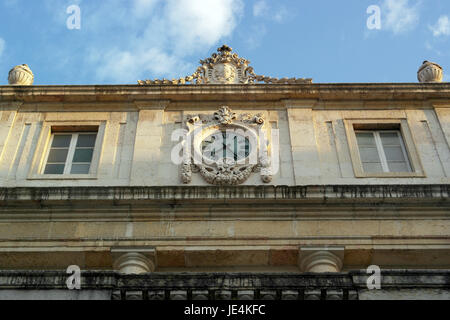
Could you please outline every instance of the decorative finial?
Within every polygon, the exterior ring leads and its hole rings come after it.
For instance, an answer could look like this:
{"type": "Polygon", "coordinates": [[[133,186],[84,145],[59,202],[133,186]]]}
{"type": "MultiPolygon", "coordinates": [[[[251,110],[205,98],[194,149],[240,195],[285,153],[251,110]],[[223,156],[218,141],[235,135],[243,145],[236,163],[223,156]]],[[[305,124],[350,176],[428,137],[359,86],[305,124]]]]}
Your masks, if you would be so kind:
{"type": "Polygon", "coordinates": [[[232,48],[225,44],[223,46],[217,49],[217,51],[222,53],[227,52],[231,52],[232,50],[232,48]]]}
{"type": "Polygon", "coordinates": [[[34,76],[31,70],[26,63],[22,65],[20,65],[16,66],[9,71],[8,77],[8,81],[10,85],[32,85],[34,80],[34,76]]]}
{"type": "Polygon", "coordinates": [[[418,78],[419,82],[424,83],[433,83],[442,82],[443,78],[443,68],[439,65],[435,63],[425,60],[420,68],[419,67],[418,74],[418,78]]]}

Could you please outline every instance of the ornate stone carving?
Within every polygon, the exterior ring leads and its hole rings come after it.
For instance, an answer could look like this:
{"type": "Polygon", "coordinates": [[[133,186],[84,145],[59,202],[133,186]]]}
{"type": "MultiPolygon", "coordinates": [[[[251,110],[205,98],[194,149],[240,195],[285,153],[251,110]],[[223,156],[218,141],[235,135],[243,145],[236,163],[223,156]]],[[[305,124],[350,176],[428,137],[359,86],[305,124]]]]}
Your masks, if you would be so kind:
{"type": "Polygon", "coordinates": [[[215,299],[218,300],[231,300],[232,292],[228,290],[217,290],[219,291],[215,291],[215,299]]]}
{"type": "Polygon", "coordinates": [[[249,177],[253,170],[255,166],[253,165],[238,166],[235,162],[228,158],[226,158],[222,161],[218,161],[212,166],[199,165],[200,172],[204,179],[208,182],[212,184],[219,185],[237,185],[243,183],[249,177]]]}
{"type": "Polygon", "coordinates": [[[276,300],[277,296],[277,295],[276,291],[270,290],[272,291],[260,291],[260,300],[276,300]]]}
{"type": "Polygon", "coordinates": [[[442,82],[443,78],[443,70],[441,66],[435,63],[427,61],[424,61],[421,67],[419,68],[418,73],[418,78],[419,82],[423,83],[427,83],[442,82]]]}
{"type": "Polygon", "coordinates": [[[214,113],[214,119],[218,121],[220,124],[225,125],[231,124],[236,118],[236,117],[235,113],[231,111],[231,109],[226,106],[222,106],[218,111],[214,113]]]}
{"type": "Polygon", "coordinates": [[[343,300],[343,290],[341,289],[329,289],[331,290],[327,290],[326,295],[326,300],[343,300]]]}
{"type": "Polygon", "coordinates": [[[321,298],[321,290],[317,290],[317,289],[315,290],[305,290],[304,295],[304,299],[307,300],[320,300],[321,298]]]}
{"type": "Polygon", "coordinates": [[[252,290],[241,290],[243,291],[238,291],[237,296],[238,300],[253,300],[254,298],[254,291],[252,290]]]}
{"type": "Polygon", "coordinates": [[[193,291],[192,292],[192,300],[208,300],[209,298],[209,291],[207,290],[195,290],[193,291]]]}
{"type": "Polygon", "coordinates": [[[266,183],[270,182],[272,178],[271,165],[266,138],[262,134],[262,128],[265,122],[261,114],[253,115],[245,114],[238,117],[228,106],[223,106],[210,117],[203,115],[188,115],[186,118],[186,124],[188,129],[188,133],[183,143],[183,160],[181,168],[181,179],[183,183],[187,184],[192,182],[192,173],[199,173],[208,183],[216,185],[237,185],[246,181],[253,172],[260,172],[262,181],[266,183]],[[252,152],[243,160],[238,160],[228,157],[219,158],[218,160],[205,159],[202,153],[200,144],[206,135],[205,132],[222,132],[230,129],[245,131],[250,137],[249,142],[252,152]]]}
{"type": "Polygon", "coordinates": [[[133,290],[131,291],[126,291],[125,296],[126,300],[143,300],[143,292],[139,290],[133,290]]]}
{"type": "Polygon", "coordinates": [[[262,82],[266,83],[281,84],[312,83],[312,79],[296,78],[281,78],[281,79],[260,75],[256,75],[253,68],[249,66],[250,61],[239,57],[237,54],[232,52],[232,48],[226,45],[217,49],[217,53],[213,53],[211,57],[204,60],[200,60],[200,65],[192,75],[182,78],[169,80],[167,79],[143,80],[139,80],[137,84],[144,85],[180,85],[188,83],[203,84],[242,84],[262,82]]]}
{"type": "Polygon", "coordinates": [[[151,300],[156,300],[160,301],[165,299],[165,294],[164,290],[159,290],[157,291],[148,291],[148,299],[151,300]]]}
{"type": "Polygon", "coordinates": [[[297,300],[299,295],[298,291],[292,290],[283,290],[282,292],[281,299],[284,300],[297,300]]]}
{"type": "Polygon", "coordinates": [[[16,66],[9,71],[8,80],[10,85],[32,85],[34,80],[34,76],[30,68],[25,64],[21,65],[16,66]]]}
{"type": "Polygon", "coordinates": [[[170,291],[170,300],[187,300],[187,291],[185,290],[172,290],[174,291],[170,291]]]}

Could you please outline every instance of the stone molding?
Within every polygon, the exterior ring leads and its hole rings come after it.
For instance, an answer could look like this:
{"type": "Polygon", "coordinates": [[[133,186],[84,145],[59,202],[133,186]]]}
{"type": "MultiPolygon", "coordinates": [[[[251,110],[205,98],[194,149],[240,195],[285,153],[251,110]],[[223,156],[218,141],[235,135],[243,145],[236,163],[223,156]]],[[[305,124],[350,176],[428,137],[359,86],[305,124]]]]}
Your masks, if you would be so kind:
{"type": "Polygon", "coordinates": [[[276,219],[320,219],[325,218],[330,219],[386,219],[390,218],[415,219],[447,219],[450,208],[450,185],[345,185],[311,186],[211,186],[128,187],[68,187],[52,188],[42,187],[0,188],[0,204],[4,211],[0,216],[0,221],[6,222],[62,220],[111,221],[128,221],[130,213],[136,219],[161,219],[161,205],[176,205],[170,219],[177,217],[190,218],[267,218],[274,219],[273,212],[277,212],[276,219]],[[395,204],[396,211],[389,209],[395,204]],[[196,211],[190,206],[195,203],[196,211]],[[410,210],[413,203],[415,210],[410,210]],[[73,211],[75,205],[77,210],[73,211]]]}
{"type": "MultiPolygon", "coordinates": [[[[353,270],[347,273],[318,274],[252,273],[161,273],[125,275],[110,271],[81,271],[81,290],[107,290],[113,300],[139,299],[158,300],[182,299],[193,300],[206,299],[211,300],[222,299],[227,300],[234,299],[246,294],[245,298],[283,300],[358,300],[360,292],[368,291],[366,282],[368,277],[366,270],[353,270]]],[[[448,296],[450,292],[450,270],[417,270],[399,269],[395,270],[381,269],[382,290],[395,290],[400,293],[404,290],[416,289],[423,292],[427,290],[439,290],[448,296]]],[[[67,290],[66,282],[67,278],[65,271],[0,271],[0,290],[45,290],[54,289],[67,290]]]]}
{"type": "Polygon", "coordinates": [[[257,186],[196,186],[126,187],[121,186],[101,187],[59,187],[55,188],[49,187],[32,187],[0,188],[0,201],[8,201],[9,203],[25,201],[40,201],[44,202],[59,201],[126,201],[153,200],[157,201],[168,200],[206,200],[219,201],[236,199],[240,200],[245,199],[250,201],[257,200],[284,200],[303,201],[312,200],[316,201],[363,202],[369,200],[391,201],[399,203],[414,200],[419,204],[426,200],[433,200],[440,201],[441,205],[450,202],[450,186],[446,184],[440,185],[396,185],[336,185],[282,186],[261,185],[257,186]]]}
{"type": "MultiPolygon", "coordinates": [[[[92,101],[100,101],[103,106],[110,104],[112,110],[122,110],[130,107],[130,101],[145,101],[160,100],[201,102],[210,101],[217,101],[218,95],[223,96],[229,101],[256,102],[278,101],[288,99],[300,100],[304,99],[308,101],[318,99],[322,101],[354,101],[361,102],[389,101],[389,104],[384,104],[382,109],[391,109],[390,105],[396,102],[401,103],[405,101],[411,102],[410,107],[423,109],[423,104],[417,105],[417,101],[434,100],[444,100],[450,98],[450,83],[398,83],[382,84],[374,83],[340,84],[254,84],[228,86],[224,85],[190,86],[168,85],[163,86],[155,85],[142,86],[138,85],[55,86],[0,86],[0,102],[14,101],[31,102],[34,110],[39,110],[39,103],[47,103],[45,110],[52,108],[60,112],[62,104],[75,109],[80,108],[80,103],[92,103],[92,101]]],[[[280,110],[285,108],[284,103],[280,103],[280,110]]],[[[97,107],[100,102],[96,102],[97,107]]],[[[399,106],[404,108],[404,104],[399,106]]],[[[26,108],[27,104],[22,107],[26,108]]]]}

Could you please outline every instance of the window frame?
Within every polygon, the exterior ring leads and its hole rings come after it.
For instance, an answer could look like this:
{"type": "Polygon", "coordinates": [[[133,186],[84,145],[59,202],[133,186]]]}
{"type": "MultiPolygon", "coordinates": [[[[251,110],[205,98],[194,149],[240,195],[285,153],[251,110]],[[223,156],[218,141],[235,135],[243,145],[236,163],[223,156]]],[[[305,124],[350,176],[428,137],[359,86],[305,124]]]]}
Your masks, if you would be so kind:
{"type": "MultiPolygon", "coordinates": [[[[75,175],[71,173],[73,163],[74,165],[79,163],[73,162],[73,158],[76,150],[76,146],[78,141],[80,135],[96,134],[96,140],[93,147],[93,152],[95,152],[95,148],[98,137],[98,131],[79,131],[75,132],[63,131],[58,132],[52,132],[50,140],[48,146],[45,153],[44,160],[43,164],[41,168],[41,174],[44,175],[58,176],[65,175],[75,175]],[[45,170],[48,163],[48,159],[52,146],[51,148],[55,135],[71,135],[71,139],[69,144],[67,156],[64,165],[64,172],[61,174],[46,174],[45,170]]],[[[93,155],[91,160],[89,164],[90,166],[88,175],[91,172],[94,155],[93,155]]],[[[82,164],[88,164],[87,163],[82,164]]]]}
{"type": "MultiPolygon", "coordinates": [[[[33,159],[27,179],[30,180],[93,180],[98,179],[98,169],[103,151],[105,133],[106,125],[106,121],[51,121],[42,123],[40,136],[35,150],[33,159]],[[73,134],[75,133],[97,133],[97,135],[93,151],[89,173],[87,174],[76,174],[66,173],[66,164],[64,174],[44,174],[45,166],[47,163],[53,137],[54,134],[73,134]]],[[[73,137],[70,141],[72,145],[73,137]]]]}
{"type": "MultiPolygon", "coordinates": [[[[407,123],[407,119],[344,119],[345,128],[355,177],[360,178],[409,178],[413,177],[424,178],[425,174],[412,136],[407,123]],[[357,131],[365,131],[370,132],[379,131],[397,131],[399,135],[403,152],[411,172],[398,172],[384,171],[389,168],[384,167],[387,163],[383,164],[382,156],[379,154],[383,172],[365,172],[363,166],[361,159],[359,147],[356,136],[357,131]]],[[[377,148],[377,152],[380,147],[385,161],[384,149],[382,145],[377,144],[382,142],[376,140],[377,148]]]]}
{"type": "MultiPolygon", "coordinates": [[[[396,129],[388,130],[390,129],[382,130],[360,129],[355,131],[355,136],[359,133],[372,133],[374,138],[375,144],[377,150],[377,154],[383,171],[378,173],[399,173],[412,172],[412,168],[407,151],[405,147],[404,140],[400,130],[394,130],[396,129]],[[394,171],[390,171],[388,162],[386,156],[385,151],[380,134],[380,132],[387,133],[395,133],[399,139],[400,143],[400,147],[407,166],[408,171],[400,171],[402,172],[394,171]]],[[[360,147],[357,141],[358,146],[358,150],[361,158],[361,154],[360,147]]],[[[362,159],[361,162],[363,164],[362,159]]]]}

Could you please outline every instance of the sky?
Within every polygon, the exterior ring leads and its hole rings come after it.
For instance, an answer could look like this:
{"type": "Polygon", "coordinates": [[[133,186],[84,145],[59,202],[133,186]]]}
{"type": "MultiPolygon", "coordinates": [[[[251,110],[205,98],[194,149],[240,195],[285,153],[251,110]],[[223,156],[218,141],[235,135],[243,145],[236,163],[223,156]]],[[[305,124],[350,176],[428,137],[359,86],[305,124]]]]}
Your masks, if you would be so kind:
{"type": "Polygon", "coordinates": [[[444,81],[450,81],[450,0],[444,0],[174,0],[0,0],[0,85],[6,85],[9,70],[16,65],[28,64],[35,76],[34,85],[130,84],[136,84],[137,80],[185,77],[193,73],[199,65],[199,60],[207,58],[223,44],[230,45],[239,56],[250,60],[256,74],[275,77],[312,78],[315,83],[417,82],[417,71],[424,60],[436,62],[444,68],[444,81]]]}

